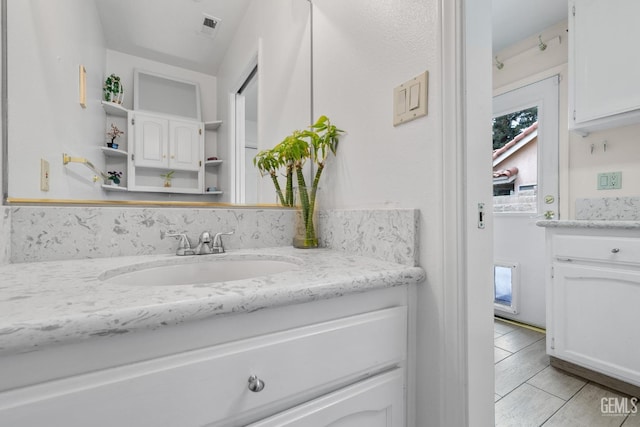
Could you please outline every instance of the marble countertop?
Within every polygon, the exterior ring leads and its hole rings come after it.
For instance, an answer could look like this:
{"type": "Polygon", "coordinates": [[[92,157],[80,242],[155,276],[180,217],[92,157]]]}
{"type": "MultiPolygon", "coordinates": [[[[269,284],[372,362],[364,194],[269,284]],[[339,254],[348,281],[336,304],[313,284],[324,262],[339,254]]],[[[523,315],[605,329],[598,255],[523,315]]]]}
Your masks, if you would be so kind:
{"type": "Polygon", "coordinates": [[[541,227],[560,228],[580,228],[603,229],[640,229],[640,221],[612,220],[541,220],[536,222],[536,225],[541,227]]]}
{"type": "Polygon", "coordinates": [[[32,351],[46,346],[75,342],[87,339],[158,328],[229,313],[250,312],[266,308],[307,302],[388,287],[420,283],[426,277],[423,269],[324,249],[302,250],[289,247],[231,251],[221,255],[178,257],[174,255],[158,255],[12,264],[0,267],[0,355],[32,351]],[[285,259],[296,263],[297,269],[268,276],[224,282],[189,285],[122,285],[115,276],[103,281],[109,270],[116,269],[120,271],[135,270],[142,264],[165,264],[241,258],[285,259]]]}

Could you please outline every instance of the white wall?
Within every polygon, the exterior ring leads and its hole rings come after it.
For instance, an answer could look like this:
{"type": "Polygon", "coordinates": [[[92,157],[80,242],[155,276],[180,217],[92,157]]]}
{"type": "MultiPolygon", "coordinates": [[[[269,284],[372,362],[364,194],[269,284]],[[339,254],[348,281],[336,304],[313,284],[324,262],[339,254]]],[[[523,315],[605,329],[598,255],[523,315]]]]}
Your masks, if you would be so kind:
{"type": "MultiPolygon", "coordinates": [[[[295,129],[301,129],[309,125],[310,117],[310,53],[309,2],[305,0],[253,0],[238,28],[218,73],[218,117],[224,122],[218,133],[218,156],[226,160],[231,160],[229,133],[232,124],[229,112],[229,95],[237,91],[247,74],[252,60],[257,56],[259,68],[258,117],[258,149],[271,148],[295,129]]],[[[229,192],[231,173],[230,162],[224,162],[220,168],[219,187],[225,190],[224,201],[229,201],[229,192]]],[[[269,178],[260,180],[260,203],[273,203],[275,199],[273,186],[269,178]]]]}
{"type": "Polygon", "coordinates": [[[9,133],[9,197],[69,199],[70,198],[91,199],[102,193],[98,184],[92,183],[90,170],[62,166],[62,153],[98,160],[102,158],[97,148],[104,139],[104,112],[100,104],[105,64],[105,47],[100,20],[93,1],[81,0],[35,1],[8,0],[8,49],[9,109],[8,113],[9,133]],[[83,109],[79,103],[79,64],[84,65],[87,71],[87,108],[83,109]],[[40,192],[40,158],[50,161],[50,192],[40,192]]]}
{"type": "Polygon", "coordinates": [[[560,214],[563,219],[575,219],[575,199],[582,198],[636,196],[640,193],[640,144],[637,136],[640,132],[640,124],[593,133],[585,138],[567,130],[568,95],[567,84],[568,69],[567,22],[562,22],[542,32],[543,41],[560,36],[561,44],[552,41],[544,52],[537,50],[538,38],[537,34],[498,53],[498,58],[505,63],[503,70],[493,67],[494,96],[556,74],[561,75],[560,88],[559,154],[560,174],[560,214]],[[622,188],[618,190],[597,191],[597,173],[622,171],[622,188]],[[603,145],[604,141],[607,141],[606,153],[603,145]],[[594,150],[591,154],[591,144],[594,144],[594,150]]]}
{"type": "MultiPolygon", "coordinates": [[[[455,265],[445,265],[445,240],[456,237],[443,235],[444,223],[455,223],[457,212],[445,221],[443,205],[446,197],[443,164],[445,147],[456,144],[455,140],[443,140],[443,76],[441,72],[444,56],[453,52],[444,52],[442,46],[443,28],[441,3],[434,0],[404,0],[392,2],[372,2],[365,0],[314,0],[314,103],[316,115],[325,114],[348,133],[341,139],[337,157],[329,160],[321,184],[320,205],[327,208],[396,207],[420,208],[420,264],[427,272],[427,283],[418,286],[416,300],[418,329],[416,370],[416,396],[415,407],[418,427],[456,425],[467,416],[464,390],[470,392],[470,401],[481,401],[482,409],[471,409],[469,414],[483,413],[471,421],[471,425],[483,425],[492,412],[493,383],[486,367],[484,354],[491,352],[492,340],[476,333],[481,345],[471,344],[473,356],[463,355],[462,368],[458,364],[460,354],[451,354],[448,349],[459,350],[464,315],[457,311],[454,287],[459,285],[454,281],[446,281],[445,277],[455,277],[455,265]],[[392,126],[393,88],[426,70],[429,71],[429,115],[397,127],[392,126]],[[473,386],[469,384],[466,367],[476,363],[473,358],[480,354],[482,369],[473,371],[473,386]],[[462,323],[448,323],[451,317],[462,323]]],[[[491,307],[479,302],[476,306],[487,324],[491,318],[491,307]]],[[[482,294],[490,294],[490,282],[479,280],[488,291],[482,294]]],[[[491,165],[489,154],[485,165],[489,174],[491,165]]],[[[447,102],[455,103],[451,91],[447,102]]],[[[472,324],[476,321],[472,315],[468,320],[472,324]]]]}

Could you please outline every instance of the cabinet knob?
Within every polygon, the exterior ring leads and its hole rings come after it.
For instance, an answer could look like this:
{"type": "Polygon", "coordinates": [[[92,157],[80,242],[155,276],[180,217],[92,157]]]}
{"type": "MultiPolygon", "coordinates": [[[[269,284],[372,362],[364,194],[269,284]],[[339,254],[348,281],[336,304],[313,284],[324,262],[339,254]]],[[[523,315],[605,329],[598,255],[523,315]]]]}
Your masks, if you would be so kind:
{"type": "Polygon", "coordinates": [[[171,159],[175,159],[175,155],[171,155],[171,159]]]}
{"type": "Polygon", "coordinates": [[[618,248],[613,248],[612,250],[611,248],[611,253],[619,253],[620,251],[620,249],[618,248]]]}
{"type": "Polygon", "coordinates": [[[253,392],[259,392],[263,390],[266,384],[255,375],[251,375],[248,380],[248,389],[253,392]]]}

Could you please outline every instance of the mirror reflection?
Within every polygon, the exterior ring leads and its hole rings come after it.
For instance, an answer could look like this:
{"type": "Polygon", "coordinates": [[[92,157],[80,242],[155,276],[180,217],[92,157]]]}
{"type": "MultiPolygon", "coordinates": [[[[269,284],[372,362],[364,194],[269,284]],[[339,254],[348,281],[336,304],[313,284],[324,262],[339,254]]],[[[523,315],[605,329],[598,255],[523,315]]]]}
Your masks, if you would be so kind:
{"type": "Polygon", "coordinates": [[[176,201],[261,204],[273,204],[276,200],[269,182],[261,179],[251,161],[258,150],[273,146],[293,130],[306,126],[310,119],[310,3],[306,0],[7,0],[7,25],[8,141],[8,198],[9,202],[32,201],[176,201]],[[106,79],[117,76],[115,90],[112,79],[105,90],[106,79]]]}

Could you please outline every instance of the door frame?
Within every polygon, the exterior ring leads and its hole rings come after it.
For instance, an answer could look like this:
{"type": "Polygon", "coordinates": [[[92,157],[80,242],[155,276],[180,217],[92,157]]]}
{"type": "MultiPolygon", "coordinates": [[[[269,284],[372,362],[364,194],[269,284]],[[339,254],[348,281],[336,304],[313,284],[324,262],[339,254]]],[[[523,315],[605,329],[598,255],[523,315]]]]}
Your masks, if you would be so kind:
{"type": "MultiPolygon", "coordinates": [[[[490,128],[492,91],[491,0],[440,0],[441,20],[441,58],[443,149],[443,270],[444,292],[443,335],[446,339],[442,348],[444,364],[441,375],[443,407],[441,419],[433,425],[482,426],[494,424],[493,326],[492,269],[493,258],[492,217],[485,214],[483,228],[479,222],[479,207],[491,207],[491,156],[486,155],[486,142],[492,138],[490,128]]],[[[426,422],[429,418],[424,414],[419,415],[426,422]]]]}
{"type": "Polygon", "coordinates": [[[244,152],[245,138],[244,125],[245,127],[244,97],[237,95],[256,67],[258,71],[256,77],[260,81],[260,71],[259,62],[261,47],[261,40],[259,40],[257,52],[252,57],[238,77],[236,83],[228,94],[229,106],[229,134],[228,139],[230,176],[232,180],[230,199],[231,203],[244,203],[244,174],[245,170],[244,165],[244,152]],[[241,117],[237,117],[240,112],[241,117]]]}

